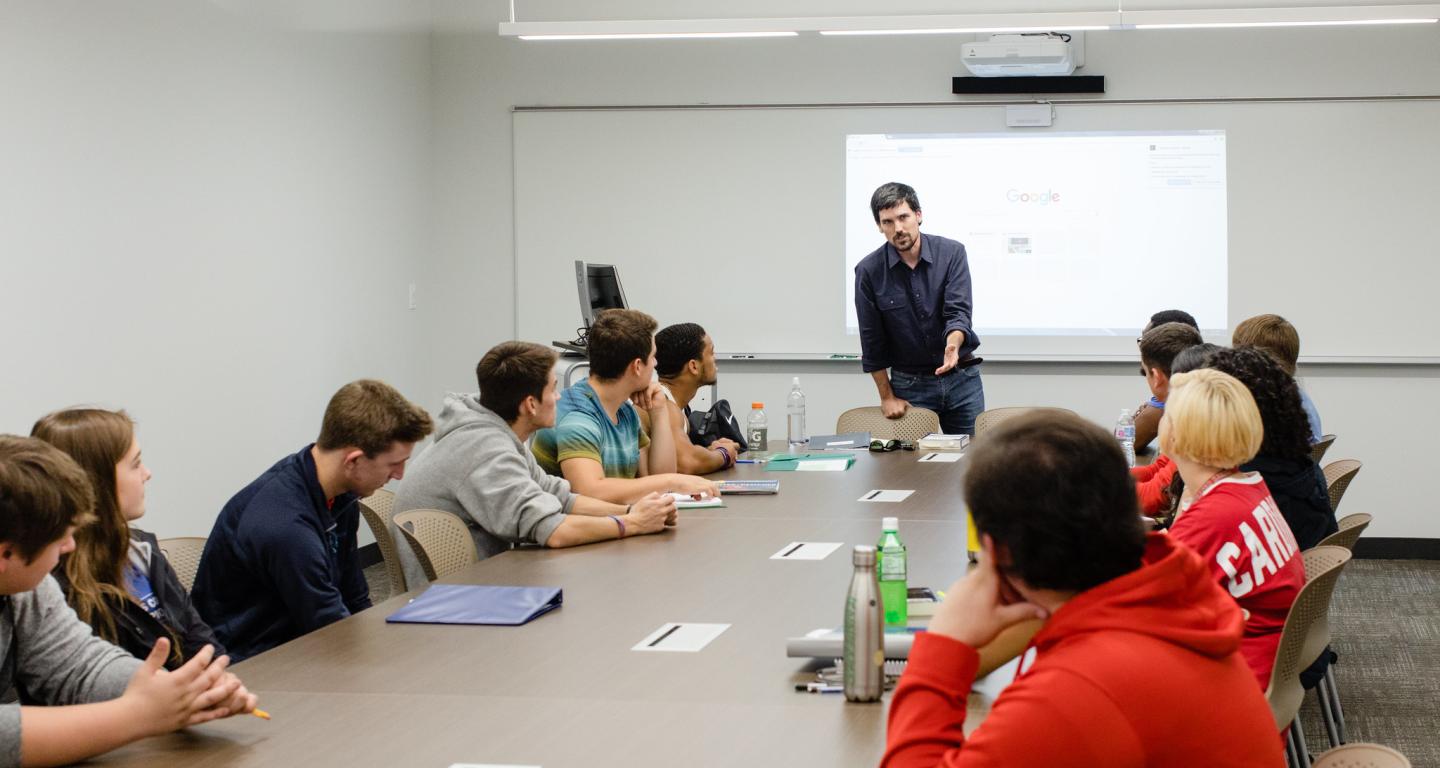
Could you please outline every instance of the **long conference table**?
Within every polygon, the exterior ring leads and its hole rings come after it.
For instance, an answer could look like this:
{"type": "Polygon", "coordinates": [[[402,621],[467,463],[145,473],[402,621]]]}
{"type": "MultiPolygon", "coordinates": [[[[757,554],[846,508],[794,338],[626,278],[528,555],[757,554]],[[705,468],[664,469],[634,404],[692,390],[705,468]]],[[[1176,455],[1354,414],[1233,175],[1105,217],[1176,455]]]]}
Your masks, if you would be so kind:
{"type": "MultiPolygon", "coordinates": [[[[785,638],[841,624],[854,544],[875,544],[883,516],[896,516],[909,551],[909,583],[944,589],[967,569],[965,525],[959,487],[965,462],[918,461],[925,452],[860,453],[846,472],[770,472],[745,464],[717,478],[779,479],[778,496],[725,496],[726,507],[682,511],[678,526],[664,533],[561,550],[523,548],[495,556],[440,580],[445,583],[563,587],[564,606],[520,627],[385,624],[417,591],[402,595],[237,665],[235,669],[274,720],[242,716],[135,743],[92,762],[108,766],[448,766],[459,764],[547,766],[876,765],[883,752],[889,694],[878,704],[847,703],[840,694],[796,693],[795,683],[813,681],[815,664],[786,656],[785,638]],[[723,623],[731,626],[697,653],[634,652],[631,648],[669,622],[723,623]],[[823,561],[770,560],[789,542],[843,542],[823,561]],[[859,502],[876,488],[914,490],[902,503],[859,502]]],[[[972,694],[967,729],[984,714],[984,703],[972,694]]]]}

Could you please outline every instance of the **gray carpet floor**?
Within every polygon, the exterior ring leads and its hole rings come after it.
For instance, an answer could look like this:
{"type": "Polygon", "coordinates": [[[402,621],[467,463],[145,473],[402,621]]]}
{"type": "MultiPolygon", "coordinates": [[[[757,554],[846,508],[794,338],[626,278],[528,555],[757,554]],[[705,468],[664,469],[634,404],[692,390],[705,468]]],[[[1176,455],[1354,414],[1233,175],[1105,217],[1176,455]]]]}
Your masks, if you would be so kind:
{"type": "MultiPolygon", "coordinates": [[[[1404,752],[1415,767],[1440,766],[1440,561],[1380,560],[1355,560],[1345,567],[1332,600],[1332,647],[1341,657],[1335,671],[1350,742],[1375,742],[1404,752]]],[[[1313,755],[1319,755],[1327,747],[1315,695],[1311,692],[1302,710],[1302,724],[1313,755]]],[[[389,596],[390,590],[383,564],[365,570],[375,603],[389,596]]]]}

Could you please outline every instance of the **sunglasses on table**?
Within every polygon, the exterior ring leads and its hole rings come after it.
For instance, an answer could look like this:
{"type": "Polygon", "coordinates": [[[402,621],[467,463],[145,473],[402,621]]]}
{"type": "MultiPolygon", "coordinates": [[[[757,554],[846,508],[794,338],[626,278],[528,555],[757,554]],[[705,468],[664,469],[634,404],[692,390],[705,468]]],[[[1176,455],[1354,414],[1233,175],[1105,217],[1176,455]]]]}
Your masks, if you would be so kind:
{"type": "Polygon", "coordinates": [[[872,439],[869,445],[869,451],[874,452],[888,452],[898,450],[913,451],[917,448],[912,441],[905,441],[894,439],[882,440],[884,439],[872,439]]]}

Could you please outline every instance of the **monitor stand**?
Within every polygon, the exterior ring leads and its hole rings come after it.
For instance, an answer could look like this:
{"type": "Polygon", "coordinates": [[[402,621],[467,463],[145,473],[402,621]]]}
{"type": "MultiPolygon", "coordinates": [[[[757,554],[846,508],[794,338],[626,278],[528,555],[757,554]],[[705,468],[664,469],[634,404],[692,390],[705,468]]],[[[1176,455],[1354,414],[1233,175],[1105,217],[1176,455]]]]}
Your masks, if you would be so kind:
{"type": "Polygon", "coordinates": [[[559,348],[568,352],[584,356],[588,356],[588,348],[584,342],[584,339],[577,339],[573,341],[552,341],[552,346],[559,348]]]}

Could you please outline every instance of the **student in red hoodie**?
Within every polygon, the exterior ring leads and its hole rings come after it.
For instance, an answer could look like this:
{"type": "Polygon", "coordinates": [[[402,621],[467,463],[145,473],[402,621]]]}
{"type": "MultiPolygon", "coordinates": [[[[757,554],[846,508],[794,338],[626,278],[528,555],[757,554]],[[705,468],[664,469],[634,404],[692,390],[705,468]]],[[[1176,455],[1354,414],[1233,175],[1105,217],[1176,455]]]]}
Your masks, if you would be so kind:
{"type": "Polygon", "coordinates": [[[1242,472],[1236,467],[1252,459],[1262,446],[1263,424],[1256,401],[1243,382],[1219,370],[1203,369],[1176,375],[1172,381],[1170,401],[1160,427],[1160,448],[1173,459],[1185,487],[1170,535],[1199,554],[1216,580],[1237,602],[1246,615],[1241,651],[1263,690],[1267,688],[1285,619],[1305,580],[1303,561],[1294,535],[1259,472],[1242,472]]]}
{"type": "Polygon", "coordinates": [[[1170,536],[1144,533],[1137,515],[1134,487],[1118,445],[1104,430],[1074,415],[1037,414],[1012,420],[977,442],[967,461],[964,493],[983,545],[979,564],[952,587],[926,632],[918,635],[891,705],[885,766],[1037,766],[1283,766],[1282,745],[1270,710],[1239,653],[1243,620],[1234,600],[1217,587],[1205,563],[1170,536]],[[977,671],[977,651],[1006,627],[1038,615],[1049,617],[1032,641],[1033,655],[969,739],[963,735],[966,700],[977,671]]]}

